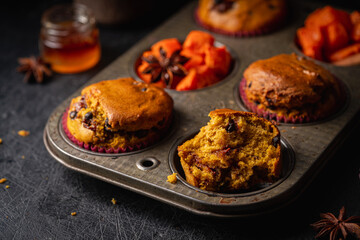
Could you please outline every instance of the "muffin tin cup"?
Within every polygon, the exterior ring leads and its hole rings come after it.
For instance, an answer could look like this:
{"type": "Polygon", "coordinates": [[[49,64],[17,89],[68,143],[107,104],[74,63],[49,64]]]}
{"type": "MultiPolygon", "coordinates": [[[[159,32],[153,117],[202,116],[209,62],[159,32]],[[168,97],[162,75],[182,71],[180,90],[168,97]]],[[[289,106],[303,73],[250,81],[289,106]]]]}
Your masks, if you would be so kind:
{"type": "Polygon", "coordinates": [[[173,132],[172,130],[174,127],[176,121],[174,116],[172,116],[171,122],[166,130],[160,135],[152,141],[144,141],[138,144],[126,146],[127,147],[112,148],[108,148],[96,146],[79,141],[76,137],[71,134],[67,126],[68,107],[63,114],[61,119],[61,123],[59,127],[61,136],[70,144],[82,151],[90,153],[92,152],[105,154],[105,156],[108,154],[115,154],[122,155],[131,153],[135,153],[143,150],[154,145],[158,142],[164,139],[173,132]]]}
{"type": "Polygon", "coordinates": [[[254,37],[263,35],[268,34],[277,30],[284,26],[284,21],[281,20],[285,19],[287,14],[284,14],[284,16],[280,16],[278,19],[274,20],[273,24],[269,25],[269,26],[253,30],[249,30],[237,31],[234,32],[221,29],[210,26],[203,22],[201,20],[198,15],[197,7],[193,15],[195,21],[198,25],[206,30],[216,33],[229,36],[242,38],[243,37],[254,37]]]}
{"type": "MultiPolygon", "coordinates": [[[[237,71],[239,66],[239,59],[236,53],[232,48],[225,44],[221,42],[215,40],[214,42],[214,46],[217,47],[225,46],[227,50],[231,56],[231,62],[228,74],[222,79],[219,81],[211,85],[201,88],[192,90],[180,91],[179,91],[175,89],[165,88],[166,91],[185,92],[203,91],[209,88],[215,87],[224,83],[228,80],[232,78],[233,73],[237,71]]],[[[139,65],[140,67],[141,61],[141,57],[144,52],[149,50],[153,44],[157,43],[155,42],[154,42],[148,46],[140,51],[134,55],[133,59],[128,63],[128,71],[131,77],[139,81],[145,82],[145,81],[141,79],[139,75],[137,73],[137,69],[139,65]]],[[[180,43],[184,43],[184,38],[182,38],[186,36],[182,36],[180,43]]]]}
{"type": "Polygon", "coordinates": [[[249,196],[258,194],[263,193],[276,186],[280,184],[288,177],[293,169],[295,162],[295,155],[293,150],[291,146],[288,141],[283,138],[280,139],[281,147],[281,160],[280,158],[281,166],[281,171],[279,179],[272,183],[268,182],[269,183],[264,182],[249,189],[240,190],[235,192],[216,192],[204,190],[197,187],[193,186],[186,181],[185,173],[182,168],[178,154],[177,147],[181,145],[186,141],[191,139],[200,132],[196,131],[182,138],[175,142],[170,151],[169,158],[169,164],[172,171],[177,174],[177,178],[185,185],[194,190],[208,195],[209,196],[217,196],[225,198],[232,198],[249,196]]]}
{"type": "Polygon", "coordinates": [[[339,103],[331,114],[323,118],[318,118],[318,116],[314,116],[310,115],[305,117],[294,117],[280,116],[275,113],[270,112],[264,109],[260,109],[257,105],[248,100],[245,91],[246,78],[242,78],[239,84],[237,91],[238,98],[238,102],[242,107],[255,113],[259,116],[270,120],[274,120],[279,123],[292,124],[314,124],[314,123],[326,121],[335,117],[345,110],[348,105],[349,96],[349,92],[347,88],[343,82],[336,78],[336,79],[339,84],[341,88],[342,94],[342,99],[339,99],[339,103]]]}
{"type": "MultiPolygon", "coordinates": [[[[220,83],[200,90],[180,92],[166,89],[174,101],[175,122],[164,139],[151,146],[136,151],[121,153],[98,153],[81,148],[72,142],[65,133],[62,126],[62,118],[72,99],[78,95],[85,86],[104,80],[132,76],[136,59],[142,54],[139,50],[147,49],[153,43],[166,38],[174,37],[180,39],[187,35],[190,31],[199,28],[192,15],[197,3],[193,1],[139,42],[65,100],[51,114],[44,130],[44,144],[51,155],[62,164],[74,170],[91,176],[199,215],[226,218],[254,216],[274,211],[295,200],[313,180],[358,122],[360,114],[360,69],[356,67],[341,68],[329,65],[323,66],[342,80],[348,89],[347,107],[329,119],[309,124],[281,124],[277,126],[280,130],[284,167],[280,180],[269,186],[263,185],[245,192],[227,194],[204,191],[189,185],[181,172],[176,150],[178,145],[198,132],[209,120],[208,113],[216,109],[225,108],[248,111],[245,107],[239,103],[239,85],[246,67],[256,60],[268,58],[277,54],[293,52],[292,40],[298,24],[290,23],[283,30],[255,38],[234,38],[222,35],[214,35],[217,41],[229,47],[235,59],[233,71],[220,83]],[[178,172],[178,180],[176,184],[167,183],[167,176],[178,172]]],[[[294,1],[289,5],[296,10],[297,18],[305,19],[310,9],[317,9],[319,5],[308,2],[294,1]]]]}

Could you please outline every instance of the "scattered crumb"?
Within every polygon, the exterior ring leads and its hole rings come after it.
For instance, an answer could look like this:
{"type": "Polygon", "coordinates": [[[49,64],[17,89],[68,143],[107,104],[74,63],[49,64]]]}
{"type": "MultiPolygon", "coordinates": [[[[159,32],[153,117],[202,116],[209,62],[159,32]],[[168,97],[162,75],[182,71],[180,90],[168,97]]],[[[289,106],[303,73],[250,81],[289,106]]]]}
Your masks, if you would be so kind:
{"type": "Polygon", "coordinates": [[[77,215],[77,213],[75,212],[71,212],[72,217],[73,216],[77,215]]]}
{"type": "Polygon", "coordinates": [[[229,104],[234,104],[235,102],[233,100],[229,100],[229,104]]]}
{"type": "Polygon", "coordinates": [[[177,174],[178,173],[174,173],[168,176],[167,177],[167,181],[173,184],[175,184],[177,181],[177,176],[176,178],[177,174]]]}
{"type": "Polygon", "coordinates": [[[292,129],[296,129],[296,127],[294,126],[291,127],[292,129]]]}
{"type": "Polygon", "coordinates": [[[18,130],[18,135],[25,137],[29,135],[31,133],[28,131],[24,130],[20,130],[19,132],[18,130]]]}
{"type": "Polygon", "coordinates": [[[115,206],[116,202],[116,201],[113,197],[111,201],[115,206]]]}
{"type": "Polygon", "coordinates": [[[7,189],[11,187],[8,185],[5,186],[6,190],[7,189]]]}
{"type": "Polygon", "coordinates": [[[284,129],[282,130],[280,131],[282,132],[286,132],[286,130],[284,129]]]}
{"type": "Polygon", "coordinates": [[[233,202],[237,200],[234,198],[222,198],[221,196],[219,203],[221,203],[228,204],[233,202]]]}
{"type": "Polygon", "coordinates": [[[0,143],[1,145],[3,141],[0,137],[0,143]]]}
{"type": "Polygon", "coordinates": [[[5,178],[1,178],[0,180],[0,184],[1,184],[7,181],[7,179],[5,178]]]}
{"type": "Polygon", "coordinates": [[[20,157],[23,159],[25,159],[25,156],[23,155],[20,157]]]}
{"type": "Polygon", "coordinates": [[[5,217],[8,219],[8,216],[5,217]]]}

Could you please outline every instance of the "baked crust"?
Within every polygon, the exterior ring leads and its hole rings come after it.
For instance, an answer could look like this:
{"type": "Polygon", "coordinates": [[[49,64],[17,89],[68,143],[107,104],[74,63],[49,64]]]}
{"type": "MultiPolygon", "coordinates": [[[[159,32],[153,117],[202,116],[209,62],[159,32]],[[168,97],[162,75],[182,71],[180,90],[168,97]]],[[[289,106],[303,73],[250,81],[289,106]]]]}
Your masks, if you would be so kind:
{"type": "Polygon", "coordinates": [[[119,78],[121,79],[102,81],[91,85],[83,89],[80,96],[72,99],[68,112],[67,125],[70,133],[78,140],[87,144],[99,145],[108,148],[113,148],[133,146],[140,143],[146,143],[151,142],[156,139],[169,127],[173,108],[173,100],[163,89],[141,82],[136,81],[131,78],[119,78]]]}
{"type": "Polygon", "coordinates": [[[271,27],[274,24],[278,24],[285,17],[286,9],[286,4],[284,0],[254,0],[250,1],[246,0],[240,0],[234,1],[233,7],[225,12],[218,12],[214,7],[214,0],[199,0],[199,3],[197,11],[197,16],[201,22],[201,23],[213,28],[224,30],[229,32],[248,31],[252,31],[264,29],[271,27]]]}
{"type": "Polygon", "coordinates": [[[327,70],[311,61],[293,54],[282,54],[263,60],[259,60],[251,64],[244,72],[244,77],[246,82],[244,91],[248,100],[256,104],[260,108],[264,108],[270,111],[286,114],[295,111],[300,115],[313,115],[321,118],[328,115],[337,109],[343,94],[342,88],[338,80],[327,70]]]}

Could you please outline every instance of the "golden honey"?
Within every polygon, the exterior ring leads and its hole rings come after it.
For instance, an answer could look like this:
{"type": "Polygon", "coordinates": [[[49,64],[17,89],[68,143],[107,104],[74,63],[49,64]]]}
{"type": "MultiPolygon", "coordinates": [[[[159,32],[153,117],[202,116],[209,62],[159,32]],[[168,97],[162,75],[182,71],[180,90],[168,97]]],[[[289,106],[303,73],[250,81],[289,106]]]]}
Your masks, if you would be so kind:
{"type": "Polygon", "coordinates": [[[89,69],[97,64],[100,59],[101,51],[99,39],[99,31],[96,27],[95,20],[91,10],[85,6],[80,4],[73,4],[69,5],[61,5],[53,7],[45,12],[42,19],[42,28],[40,34],[39,48],[44,61],[50,64],[52,69],[59,73],[78,73],[89,69]]]}

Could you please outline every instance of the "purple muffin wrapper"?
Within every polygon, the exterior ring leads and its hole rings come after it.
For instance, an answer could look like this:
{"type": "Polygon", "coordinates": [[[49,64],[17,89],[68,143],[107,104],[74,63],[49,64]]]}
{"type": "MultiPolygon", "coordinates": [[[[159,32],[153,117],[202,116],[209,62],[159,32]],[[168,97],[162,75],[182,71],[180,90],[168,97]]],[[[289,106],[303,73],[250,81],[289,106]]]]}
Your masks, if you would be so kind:
{"type": "Polygon", "coordinates": [[[150,143],[148,142],[143,142],[139,144],[137,144],[133,146],[127,146],[123,148],[119,147],[120,148],[107,148],[103,147],[95,146],[91,144],[87,144],[75,138],[70,132],[67,126],[67,122],[68,110],[67,108],[62,117],[62,126],[65,133],[70,140],[75,144],[80,147],[94,152],[105,153],[124,153],[139,150],[144,148],[150,145],[150,143]]]}
{"type": "Polygon", "coordinates": [[[280,16],[278,20],[275,20],[272,26],[260,28],[255,30],[248,31],[242,30],[244,31],[238,31],[232,32],[234,31],[229,31],[214,27],[210,26],[203,22],[201,20],[198,15],[198,9],[197,7],[194,13],[194,18],[197,24],[207,30],[208,30],[212,32],[235,37],[252,37],[267,34],[274,31],[278,29],[282,26],[281,21],[281,20],[285,18],[280,16]]]}
{"type": "Polygon", "coordinates": [[[310,122],[319,120],[318,116],[303,116],[305,117],[299,116],[292,117],[284,116],[280,116],[275,113],[270,112],[265,110],[266,109],[261,109],[254,103],[250,101],[247,97],[245,91],[246,85],[246,80],[247,79],[243,78],[242,79],[239,86],[239,93],[242,101],[246,108],[251,111],[255,113],[259,116],[270,120],[274,120],[278,122],[285,123],[308,123],[310,122]]]}

